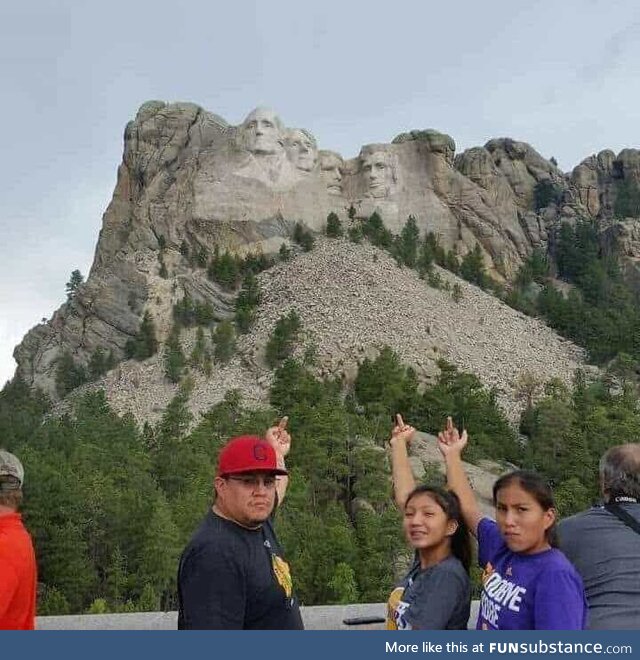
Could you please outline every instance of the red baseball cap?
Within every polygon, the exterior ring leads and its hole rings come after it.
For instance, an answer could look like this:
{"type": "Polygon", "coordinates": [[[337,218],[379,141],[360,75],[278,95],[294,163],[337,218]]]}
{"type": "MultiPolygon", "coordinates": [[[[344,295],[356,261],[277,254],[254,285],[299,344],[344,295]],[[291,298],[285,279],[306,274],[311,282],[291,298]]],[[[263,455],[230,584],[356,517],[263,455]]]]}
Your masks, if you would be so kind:
{"type": "Polygon", "coordinates": [[[287,476],[287,470],[278,467],[276,453],[271,444],[264,439],[257,436],[242,436],[231,439],[224,447],[219,454],[217,476],[225,476],[231,474],[237,474],[249,472],[264,471],[287,476]]]}

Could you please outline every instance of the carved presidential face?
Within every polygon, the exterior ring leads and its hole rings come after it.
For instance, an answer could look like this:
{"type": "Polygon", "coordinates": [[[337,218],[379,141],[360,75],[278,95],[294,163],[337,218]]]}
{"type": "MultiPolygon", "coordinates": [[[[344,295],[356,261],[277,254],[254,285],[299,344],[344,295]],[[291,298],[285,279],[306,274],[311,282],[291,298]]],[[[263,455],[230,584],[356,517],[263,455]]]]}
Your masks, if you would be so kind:
{"type": "Polygon", "coordinates": [[[292,129],[287,132],[285,140],[285,146],[289,158],[295,166],[302,171],[309,172],[314,169],[317,159],[317,145],[315,139],[312,134],[303,129],[292,129]]]}
{"type": "Polygon", "coordinates": [[[343,160],[339,155],[332,152],[320,152],[319,157],[321,176],[327,187],[327,191],[331,194],[341,195],[343,191],[342,186],[343,173],[342,175],[343,160]]]}
{"type": "Polygon", "coordinates": [[[364,175],[368,186],[368,195],[375,198],[386,197],[394,191],[397,179],[396,175],[394,158],[392,154],[381,149],[364,152],[361,156],[361,171],[364,175]]]}
{"type": "Polygon", "coordinates": [[[252,153],[257,155],[274,154],[281,152],[283,148],[283,129],[282,124],[278,116],[271,110],[264,108],[257,108],[247,116],[241,127],[241,135],[243,146],[252,153]]]}

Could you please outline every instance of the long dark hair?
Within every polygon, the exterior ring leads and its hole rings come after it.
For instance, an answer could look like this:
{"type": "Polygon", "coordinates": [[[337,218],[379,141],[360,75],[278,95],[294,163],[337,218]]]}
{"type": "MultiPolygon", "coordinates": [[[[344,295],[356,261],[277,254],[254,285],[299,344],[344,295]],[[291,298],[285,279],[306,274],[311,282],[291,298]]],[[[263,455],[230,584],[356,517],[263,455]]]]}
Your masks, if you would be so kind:
{"type": "MultiPolygon", "coordinates": [[[[493,505],[497,506],[497,496],[500,490],[514,483],[515,483],[526,492],[532,496],[541,507],[545,511],[556,508],[552,490],[548,483],[537,473],[523,470],[517,470],[502,476],[493,484],[493,505]]],[[[545,532],[545,537],[548,543],[553,547],[558,547],[558,541],[555,521],[545,532]]]]}
{"type": "Polygon", "coordinates": [[[451,549],[452,553],[462,564],[466,572],[469,573],[472,555],[470,534],[468,529],[463,520],[459,500],[456,494],[443,488],[437,486],[423,485],[418,485],[408,496],[405,503],[405,509],[411,499],[420,494],[427,494],[436,502],[444,512],[449,520],[454,520],[457,524],[457,529],[451,537],[451,549]]]}

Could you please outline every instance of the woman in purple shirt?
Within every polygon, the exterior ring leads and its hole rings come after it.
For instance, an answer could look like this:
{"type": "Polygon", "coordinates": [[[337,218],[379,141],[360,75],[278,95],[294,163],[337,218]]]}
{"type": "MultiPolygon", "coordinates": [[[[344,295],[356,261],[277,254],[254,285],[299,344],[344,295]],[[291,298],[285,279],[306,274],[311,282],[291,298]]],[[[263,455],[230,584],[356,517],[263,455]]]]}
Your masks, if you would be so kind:
{"type": "Polygon", "coordinates": [[[483,589],[477,625],[477,629],[544,630],[572,630],[585,628],[587,607],[581,578],[566,557],[555,546],[555,529],[556,513],[551,490],[538,474],[517,470],[498,479],[493,488],[493,500],[496,511],[496,522],[482,515],[462,464],[461,453],[467,443],[466,430],[460,435],[448,417],[446,430],[438,435],[439,448],[446,461],[448,486],[459,496],[463,516],[468,527],[477,538],[479,547],[479,563],[483,570],[483,589]]]}

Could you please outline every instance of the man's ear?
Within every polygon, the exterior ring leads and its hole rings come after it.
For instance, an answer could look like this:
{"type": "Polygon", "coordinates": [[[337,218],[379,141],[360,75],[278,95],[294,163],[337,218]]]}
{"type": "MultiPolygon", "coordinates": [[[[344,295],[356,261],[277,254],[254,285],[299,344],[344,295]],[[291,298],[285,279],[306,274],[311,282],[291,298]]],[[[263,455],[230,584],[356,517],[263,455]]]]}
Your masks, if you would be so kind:
{"type": "Polygon", "coordinates": [[[213,485],[216,497],[219,497],[220,495],[225,489],[227,485],[227,481],[221,477],[215,476],[213,485]]]}
{"type": "Polygon", "coordinates": [[[604,501],[604,502],[608,502],[610,498],[608,493],[605,489],[605,484],[602,475],[600,475],[599,478],[599,486],[600,492],[604,501]]]}

